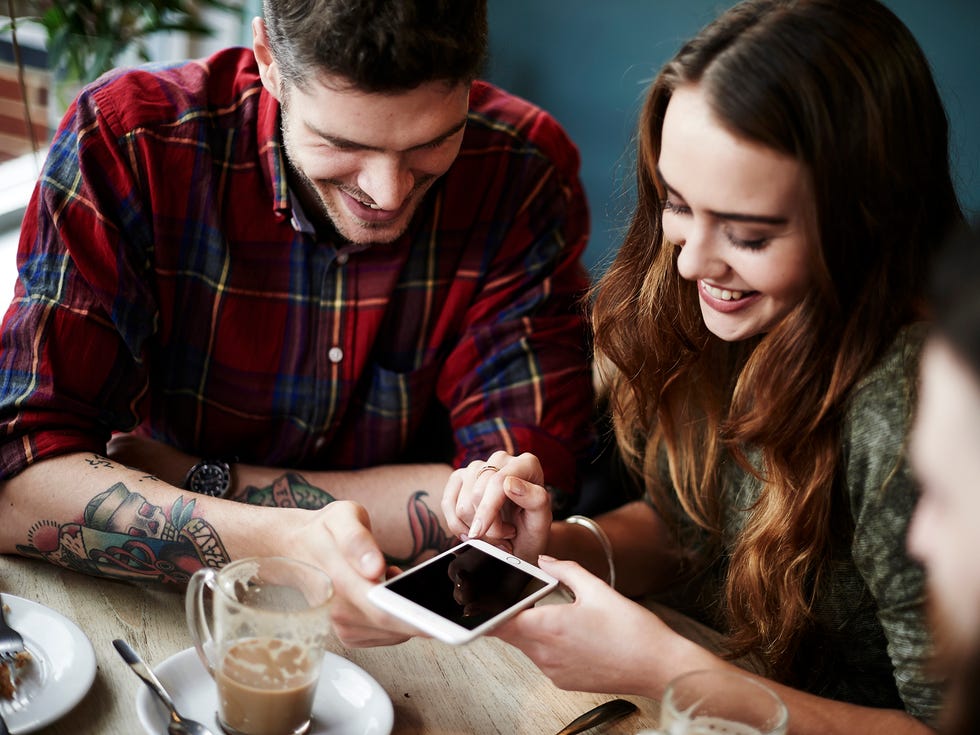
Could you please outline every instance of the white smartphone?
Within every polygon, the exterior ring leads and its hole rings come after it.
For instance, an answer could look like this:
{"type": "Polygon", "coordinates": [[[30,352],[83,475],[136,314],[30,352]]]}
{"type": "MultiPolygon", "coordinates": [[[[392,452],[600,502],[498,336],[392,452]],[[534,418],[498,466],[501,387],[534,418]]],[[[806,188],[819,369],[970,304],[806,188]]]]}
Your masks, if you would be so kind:
{"type": "Polygon", "coordinates": [[[374,604],[435,638],[451,644],[465,643],[487,632],[522,609],[531,605],[557,587],[559,581],[534,565],[481,540],[468,540],[372,588],[367,596],[374,604]]]}

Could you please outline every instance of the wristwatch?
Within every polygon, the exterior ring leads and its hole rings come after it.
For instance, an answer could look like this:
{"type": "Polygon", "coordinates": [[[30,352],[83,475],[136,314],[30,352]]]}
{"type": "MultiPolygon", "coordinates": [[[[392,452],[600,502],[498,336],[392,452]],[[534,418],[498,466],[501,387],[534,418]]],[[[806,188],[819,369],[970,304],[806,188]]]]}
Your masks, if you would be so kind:
{"type": "Polygon", "coordinates": [[[203,459],[188,470],[184,480],[183,487],[196,493],[221,498],[227,494],[231,486],[231,471],[228,462],[218,459],[203,459]]]}

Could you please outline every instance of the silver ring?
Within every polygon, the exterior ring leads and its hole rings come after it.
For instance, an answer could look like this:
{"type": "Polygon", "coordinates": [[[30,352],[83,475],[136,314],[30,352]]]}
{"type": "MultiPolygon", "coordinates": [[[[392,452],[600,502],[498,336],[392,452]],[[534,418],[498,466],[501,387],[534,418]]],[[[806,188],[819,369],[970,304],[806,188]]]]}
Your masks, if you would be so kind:
{"type": "Polygon", "coordinates": [[[486,471],[490,470],[495,472],[499,471],[499,468],[491,464],[487,464],[482,467],[478,473],[477,478],[481,475],[486,471]]]}

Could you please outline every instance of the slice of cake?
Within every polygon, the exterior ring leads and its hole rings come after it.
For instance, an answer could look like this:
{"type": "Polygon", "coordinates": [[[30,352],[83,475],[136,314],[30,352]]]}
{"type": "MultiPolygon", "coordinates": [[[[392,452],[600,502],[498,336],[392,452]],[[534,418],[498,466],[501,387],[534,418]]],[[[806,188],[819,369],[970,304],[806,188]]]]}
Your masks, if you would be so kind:
{"type": "MultiPolygon", "coordinates": [[[[31,654],[26,650],[16,654],[12,662],[0,662],[0,698],[5,699],[12,699],[17,686],[20,680],[19,672],[31,662],[31,654]]],[[[4,613],[9,612],[9,607],[4,604],[4,613]]]]}
{"type": "Polygon", "coordinates": [[[8,699],[12,699],[17,686],[20,680],[19,673],[31,660],[31,654],[27,651],[23,651],[16,654],[12,663],[0,663],[0,698],[8,699]]]}

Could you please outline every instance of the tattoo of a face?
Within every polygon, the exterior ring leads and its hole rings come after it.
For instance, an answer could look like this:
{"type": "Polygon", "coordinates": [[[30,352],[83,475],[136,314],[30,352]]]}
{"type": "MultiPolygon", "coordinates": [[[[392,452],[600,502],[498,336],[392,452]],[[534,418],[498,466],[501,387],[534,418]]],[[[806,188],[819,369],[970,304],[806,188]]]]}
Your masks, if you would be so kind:
{"type": "Polygon", "coordinates": [[[270,485],[264,487],[248,486],[238,495],[234,499],[250,504],[271,507],[284,507],[317,510],[334,501],[334,497],[324,490],[310,484],[301,474],[290,472],[279,477],[270,485]]]}
{"type": "Polygon", "coordinates": [[[442,527],[435,512],[431,510],[423,499],[428,493],[420,490],[413,493],[408,502],[407,509],[407,518],[413,545],[412,551],[406,558],[398,558],[387,555],[388,563],[398,566],[410,565],[422,561],[421,557],[432,552],[438,553],[451,547],[455,543],[455,539],[449,536],[442,527]]]}
{"type": "Polygon", "coordinates": [[[215,529],[202,518],[194,517],[195,501],[179,497],[167,512],[147,502],[143,496],[130,490],[120,481],[93,498],[86,506],[81,523],[59,524],[53,521],[39,521],[28,532],[28,545],[18,545],[19,553],[44,558],[54,563],[83,573],[129,580],[152,581],[170,584],[184,584],[195,571],[203,566],[219,567],[231,561],[215,529]]]}

